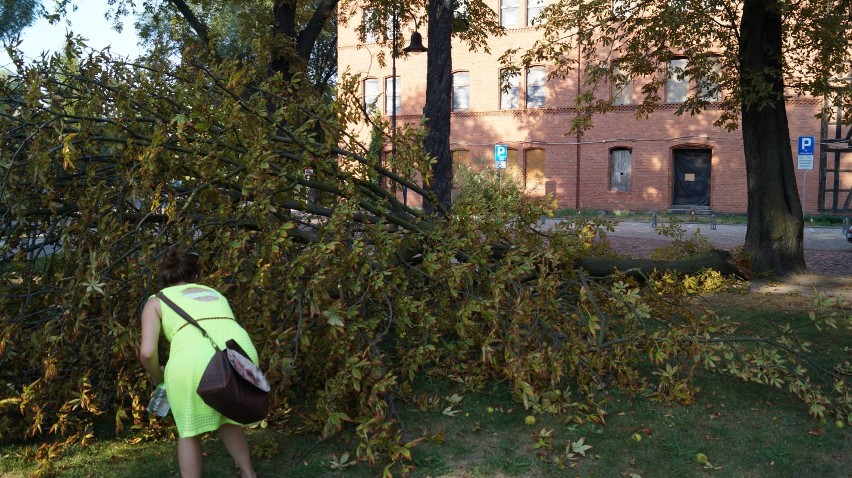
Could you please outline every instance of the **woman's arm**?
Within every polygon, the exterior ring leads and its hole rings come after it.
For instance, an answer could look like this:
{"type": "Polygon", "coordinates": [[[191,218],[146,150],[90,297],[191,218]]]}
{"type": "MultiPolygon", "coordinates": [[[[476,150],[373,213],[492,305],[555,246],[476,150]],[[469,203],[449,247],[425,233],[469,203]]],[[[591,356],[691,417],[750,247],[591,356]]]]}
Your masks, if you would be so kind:
{"type": "Polygon", "coordinates": [[[164,377],[162,368],[160,366],[158,354],[158,343],[161,325],[161,308],[159,299],[153,298],[148,300],[143,309],[141,316],[141,341],[139,349],[139,358],[144,368],[149,372],[154,385],[158,384],[162,382],[164,377]]]}

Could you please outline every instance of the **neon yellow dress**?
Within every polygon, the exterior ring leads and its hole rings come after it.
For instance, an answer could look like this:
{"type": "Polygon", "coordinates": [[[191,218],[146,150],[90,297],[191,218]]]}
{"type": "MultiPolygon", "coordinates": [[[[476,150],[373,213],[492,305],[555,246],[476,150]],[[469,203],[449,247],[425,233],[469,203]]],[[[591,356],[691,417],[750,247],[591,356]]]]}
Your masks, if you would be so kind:
{"type": "MultiPolygon", "coordinates": [[[[169,357],[164,371],[166,392],[180,437],[190,437],[218,429],[223,424],[240,424],[227,418],[204,403],[196,392],[197,387],[209,361],[215,351],[209,340],[203,336],[202,332],[161,301],[162,319],[161,323],[163,332],[170,345],[169,357]]],[[[162,289],[162,293],[185,311],[201,325],[221,349],[229,339],[234,339],[255,363],[259,363],[257,353],[247,333],[236,321],[227,299],[216,290],[199,284],[183,284],[162,289]]]]}

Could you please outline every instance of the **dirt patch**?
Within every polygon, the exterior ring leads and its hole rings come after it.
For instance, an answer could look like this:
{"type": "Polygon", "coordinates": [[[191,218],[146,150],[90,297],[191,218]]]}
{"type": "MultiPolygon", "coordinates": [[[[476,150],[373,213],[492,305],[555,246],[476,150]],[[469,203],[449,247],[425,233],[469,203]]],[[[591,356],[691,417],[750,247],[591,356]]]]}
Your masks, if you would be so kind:
{"type": "Polygon", "coordinates": [[[751,292],[758,294],[770,294],[774,296],[781,294],[797,294],[812,297],[815,291],[848,303],[852,303],[852,276],[835,276],[816,274],[798,274],[779,279],[761,280],[751,280],[750,285],[751,292]]]}

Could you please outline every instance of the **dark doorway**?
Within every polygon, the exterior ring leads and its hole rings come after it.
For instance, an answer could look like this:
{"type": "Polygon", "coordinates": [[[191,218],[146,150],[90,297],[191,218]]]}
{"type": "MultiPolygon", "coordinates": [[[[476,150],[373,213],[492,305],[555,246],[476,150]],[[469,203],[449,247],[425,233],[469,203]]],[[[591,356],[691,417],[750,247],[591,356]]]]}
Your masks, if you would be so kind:
{"type": "Polygon", "coordinates": [[[674,160],[673,205],[678,206],[710,206],[711,168],[711,149],[674,149],[673,154],[674,160]]]}

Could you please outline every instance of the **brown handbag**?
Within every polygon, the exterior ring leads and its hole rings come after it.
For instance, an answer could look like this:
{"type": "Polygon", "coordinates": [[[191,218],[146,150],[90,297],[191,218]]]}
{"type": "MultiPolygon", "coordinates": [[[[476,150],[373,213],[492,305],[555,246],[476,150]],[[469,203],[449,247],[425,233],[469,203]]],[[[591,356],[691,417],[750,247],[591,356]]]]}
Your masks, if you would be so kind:
{"type": "Polygon", "coordinates": [[[159,291],[157,297],[191,324],[197,327],[213,346],[215,351],[203,374],[197,389],[197,393],[207,405],[223,414],[227,418],[243,424],[250,424],[264,419],[268,412],[270,387],[263,373],[248,357],[242,348],[232,339],[228,340],[224,349],[220,348],[200,325],[186,312],[159,291]]]}

